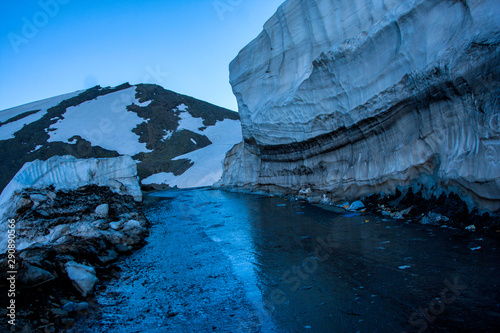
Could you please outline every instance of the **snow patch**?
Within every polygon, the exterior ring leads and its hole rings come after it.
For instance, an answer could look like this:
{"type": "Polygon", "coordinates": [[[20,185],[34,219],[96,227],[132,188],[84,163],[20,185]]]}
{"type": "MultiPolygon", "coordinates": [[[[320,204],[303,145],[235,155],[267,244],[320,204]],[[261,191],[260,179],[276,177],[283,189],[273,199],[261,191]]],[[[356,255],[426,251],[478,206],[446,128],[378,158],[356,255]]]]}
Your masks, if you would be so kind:
{"type": "Polygon", "coordinates": [[[223,163],[226,153],[236,144],[242,141],[242,134],[240,121],[227,119],[218,122],[213,126],[209,126],[202,131],[198,128],[204,127],[202,118],[194,118],[187,112],[183,112],[179,115],[180,119],[178,130],[188,130],[206,136],[212,143],[212,144],[194,151],[174,158],[173,160],[187,159],[194,163],[190,168],[180,175],[176,176],[172,173],[161,173],[155,174],[142,180],[142,184],[166,184],[172,187],[187,188],[211,186],[221,178],[223,170],[223,163]]]}
{"type": "Polygon", "coordinates": [[[139,103],[135,103],[140,107],[146,107],[150,105],[152,101],[153,100],[148,100],[150,101],[146,101],[141,103],[137,102],[139,103]]]}
{"type": "MultiPolygon", "coordinates": [[[[146,185],[155,184],[169,184],[169,185],[174,182],[177,176],[170,172],[162,172],[150,176],[142,180],[141,183],[146,185]]],[[[170,186],[174,186],[176,185],[172,185],[170,186]]]]}
{"type": "Polygon", "coordinates": [[[162,142],[165,142],[169,140],[172,136],[174,132],[175,131],[169,130],[164,130],[164,134],[165,133],[162,139],[162,142]]]}
{"type": "Polygon", "coordinates": [[[44,146],[40,145],[37,145],[34,149],[29,152],[30,153],[32,153],[42,148],[44,146]]]}
{"type": "Polygon", "coordinates": [[[62,95],[16,107],[0,111],[0,122],[5,122],[10,119],[23,113],[31,111],[40,110],[38,112],[13,122],[0,126],[0,140],[8,140],[14,138],[14,134],[20,130],[25,126],[41,119],[47,112],[47,110],[59,104],[63,101],[79,95],[82,91],[78,91],[71,93],[62,95]]]}
{"type": "Polygon", "coordinates": [[[77,135],[90,142],[94,146],[99,146],[107,150],[116,151],[122,155],[128,155],[132,156],[142,152],[152,152],[146,148],[146,143],[139,142],[139,136],[131,131],[145,120],[135,113],[127,110],[127,106],[134,104],[141,105],[135,97],[136,93],[136,87],[132,87],[127,89],[101,96],[93,100],[85,102],[77,106],[68,108],[63,115],[64,119],[61,119],[56,123],[50,126],[50,135],[49,142],[56,142],[56,141],[68,143],[70,138],[77,135]]]}
{"type": "Polygon", "coordinates": [[[189,112],[185,111],[186,112],[181,112],[179,115],[180,119],[177,131],[183,130],[187,130],[204,135],[206,134],[199,131],[200,130],[198,129],[204,127],[203,121],[205,120],[202,118],[196,118],[192,116],[189,112]]]}
{"type": "Polygon", "coordinates": [[[187,111],[188,107],[188,106],[183,103],[179,105],[179,107],[178,105],[176,109],[180,111],[187,111]]]}

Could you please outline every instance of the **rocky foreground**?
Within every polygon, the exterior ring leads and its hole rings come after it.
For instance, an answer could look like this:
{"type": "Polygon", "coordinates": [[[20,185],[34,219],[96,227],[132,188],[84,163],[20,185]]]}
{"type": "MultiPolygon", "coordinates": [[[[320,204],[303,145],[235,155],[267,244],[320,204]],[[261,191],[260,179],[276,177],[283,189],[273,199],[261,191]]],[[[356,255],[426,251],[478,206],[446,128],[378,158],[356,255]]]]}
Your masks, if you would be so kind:
{"type": "MultiPolygon", "coordinates": [[[[22,327],[24,332],[53,332],[71,328],[78,313],[92,309],[95,286],[116,273],[113,263],[121,254],[126,254],[135,248],[141,246],[146,234],[147,221],[141,211],[141,204],[135,201],[132,196],[114,193],[109,188],[90,185],[70,191],[55,191],[53,187],[41,189],[27,189],[20,194],[16,203],[17,210],[15,216],[17,237],[19,244],[16,256],[16,306],[15,327],[18,332],[22,327]]],[[[0,289],[9,289],[7,272],[12,270],[8,264],[7,253],[0,255],[1,272],[0,277],[0,289]]],[[[2,318],[7,315],[7,299],[2,297],[2,318]]],[[[4,325],[3,330],[9,330],[15,326],[4,325]]],[[[8,292],[2,290],[2,295],[8,292]]]]}
{"type": "Polygon", "coordinates": [[[73,325],[74,318],[79,312],[91,310],[95,288],[99,282],[114,274],[113,263],[118,257],[141,245],[146,235],[147,222],[141,211],[142,193],[138,182],[136,162],[127,156],[105,159],[77,159],[71,156],[57,156],[45,161],[36,160],[25,164],[0,194],[0,268],[1,316],[5,319],[0,323],[2,331],[45,332],[63,331],[73,325]]]}

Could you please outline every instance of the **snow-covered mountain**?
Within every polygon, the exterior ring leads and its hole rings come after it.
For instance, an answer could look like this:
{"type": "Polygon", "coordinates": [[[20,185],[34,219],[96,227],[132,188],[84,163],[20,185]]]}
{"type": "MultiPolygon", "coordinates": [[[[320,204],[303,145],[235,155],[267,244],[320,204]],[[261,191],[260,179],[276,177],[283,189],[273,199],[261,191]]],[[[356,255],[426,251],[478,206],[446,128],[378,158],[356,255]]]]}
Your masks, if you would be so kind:
{"type": "Polygon", "coordinates": [[[86,90],[63,95],[5,110],[0,111],[0,164],[2,171],[0,178],[0,189],[4,188],[25,163],[37,159],[46,160],[53,156],[70,155],[80,158],[98,158],[130,155],[138,164],[138,175],[145,186],[158,184],[182,188],[208,186],[220,179],[222,172],[222,162],[227,151],[242,139],[239,117],[237,113],[190,97],[166,90],[158,85],[140,84],[132,86],[127,83],[119,86],[103,88],[99,86],[86,90]]]}

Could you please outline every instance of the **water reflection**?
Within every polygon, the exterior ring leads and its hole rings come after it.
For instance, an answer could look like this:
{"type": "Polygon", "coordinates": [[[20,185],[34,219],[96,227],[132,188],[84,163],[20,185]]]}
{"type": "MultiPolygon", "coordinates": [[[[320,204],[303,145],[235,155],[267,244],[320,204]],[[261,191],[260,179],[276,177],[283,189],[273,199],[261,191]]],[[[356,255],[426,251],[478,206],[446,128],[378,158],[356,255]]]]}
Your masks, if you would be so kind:
{"type": "Polygon", "coordinates": [[[108,301],[112,304],[102,310],[106,326],[82,330],[96,332],[180,332],[211,331],[232,332],[341,332],[461,331],[494,330],[500,317],[500,291],[499,258],[496,241],[472,234],[383,220],[373,216],[353,216],[327,210],[299,201],[290,201],[283,198],[230,193],[216,190],[199,189],[162,192],[154,195],[169,199],[147,207],[147,215],[153,225],[146,246],[122,262],[123,278],[108,285],[105,292],[98,296],[104,306],[108,301]],[[444,289],[448,300],[454,297],[453,303],[436,303],[444,289]],[[454,289],[461,289],[458,294],[449,294],[454,289]],[[481,251],[470,251],[477,246],[481,246],[481,251]],[[150,323],[147,330],[143,323],[150,323]]]}
{"type": "MultiPolygon", "coordinates": [[[[408,323],[409,316],[417,309],[436,297],[445,285],[444,280],[468,281],[472,267],[466,265],[471,253],[462,241],[456,242],[449,239],[450,231],[423,228],[417,225],[408,225],[395,221],[386,221],[374,216],[362,216],[346,217],[342,214],[325,210],[300,201],[220,192],[216,194],[223,223],[212,221],[205,229],[210,238],[219,242],[223,252],[230,258],[235,272],[244,283],[250,299],[262,315],[264,327],[279,327],[289,332],[311,329],[316,332],[328,332],[335,328],[342,332],[368,331],[399,332],[406,329],[419,327],[408,323]]],[[[459,325],[462,320],[462,310],[442,314],[434,329],[440,329],[439,323],[445,322],[444,327],[459,325]]],[[[490,258],[481,263],[489,269],[497,270],[498,264],[496,249],[491,248],[490,258]]],[[[474,307],[478,306],[473,298],[465,302],[474,307]]],[[[489,294],[481,291],[484,299],[489,294]]]]}

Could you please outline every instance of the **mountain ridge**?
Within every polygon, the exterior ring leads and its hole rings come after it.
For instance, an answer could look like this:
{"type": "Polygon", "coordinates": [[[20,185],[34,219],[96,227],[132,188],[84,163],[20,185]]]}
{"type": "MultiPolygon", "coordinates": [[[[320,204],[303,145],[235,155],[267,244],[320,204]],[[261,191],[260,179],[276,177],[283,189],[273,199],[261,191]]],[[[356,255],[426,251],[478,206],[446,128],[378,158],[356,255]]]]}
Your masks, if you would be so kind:
{"type": "MultiPolygon", "coordinates": [[[[194,162],[186,158],[175,158],[213,145],[227,147],[231,146],[240,141],[239,116],[236,112],[184,95],[166,89],[158,85],[148,84],[132,85],[125,83],[115,87],[104,87],[96,86],[86,90],[62,95],[0,111],[0,165],[3,171],[0,177],[0,189],[4,188],[17,171],[26,163],[37,159],[44,160],[54,156],[69,155],[79,158],[99,158],[126,155],[132,156],[138,163],[138,172],[141,180],[159,173],[168,173],[175,178],[194,166],[194,162]],[[213,142],[206,137],[205,132],[222,126],[234,129],[234,142],[222,142],[212,135],[213,142]],[[203,126],[199,128],[179,128],[180,123],[184,119],[201,119],[203,126]]],[[[150,182],[149,186],[161,188],[172,187],[167,183],[156,184],[150,182]]],[[[201,179],[192,179],[188,185],[212,185],[207,183],[195,184],[201,179]]],[[[231,141],[232,137],[226,135],[223,139],[231,141]]],[[[215,159],[220,158],[222,163],[223,156],[214,156],[215,159]]],[[[204,170],[209,173],[215,170],[204,170]]]]}

